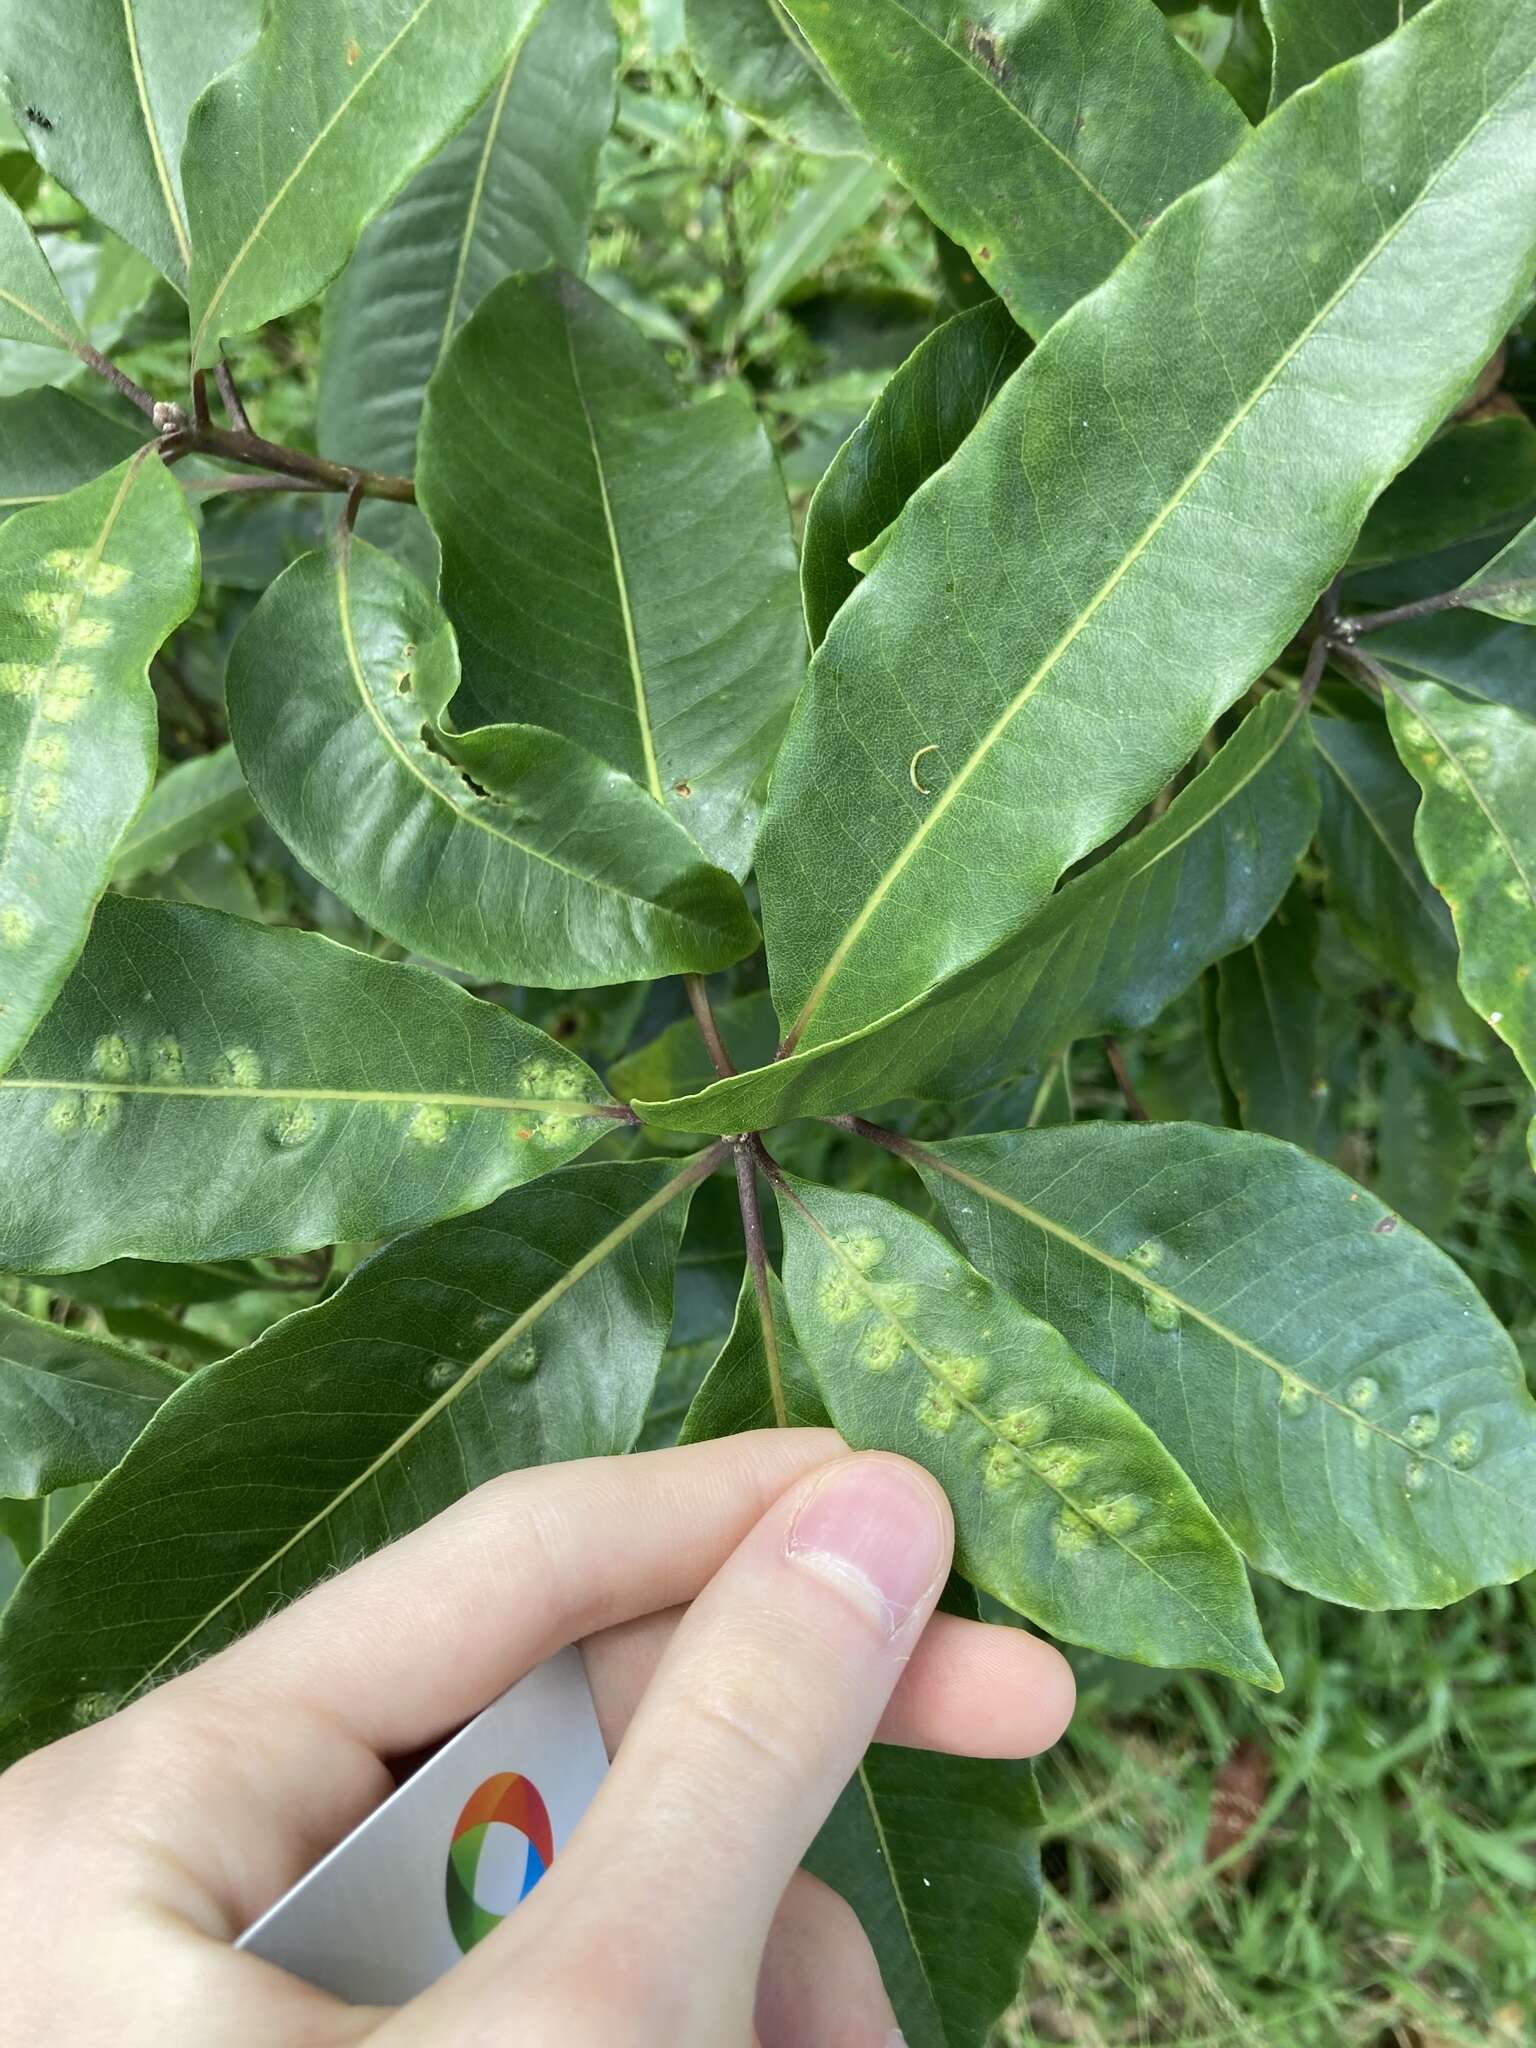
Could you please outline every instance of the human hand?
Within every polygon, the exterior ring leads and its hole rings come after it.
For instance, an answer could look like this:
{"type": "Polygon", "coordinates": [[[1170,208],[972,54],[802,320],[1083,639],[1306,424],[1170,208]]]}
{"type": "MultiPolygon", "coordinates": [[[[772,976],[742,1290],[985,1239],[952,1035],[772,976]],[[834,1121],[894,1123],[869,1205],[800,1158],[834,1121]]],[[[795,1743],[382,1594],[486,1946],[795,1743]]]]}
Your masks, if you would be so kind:
{"type": "Polygon", "coordinates": [[[988,1757],[1030,1755],[1057,1739],[1071,1711],[1072,1677],[1057,1652],[1018,1631],[930,1615],[948,1570],[953,1532],[942,1492],[919,1468],[885,1455],[848,1456],[830,1431],[756,1433],[676,1451],[548,1466],[492,1481],[419,1530],[326,1583],[213,1658],[109,1719],[37,1753],[0,1778],[0,2003],[9,2047],[316,2048],[367,2041],[384,2048],[515,2043],[530,2048],[885,2048],[896,2026],[868,1944],[847,1906],[796,1866],[871,1738],[988,1757]],[[539,1887],[434,1988],[395,2012],[350,2007],[228,1944],[393,1789],[384,1761],[435,1744],[559,1646],[579,1640],[613,1770],[539,1887]]]}

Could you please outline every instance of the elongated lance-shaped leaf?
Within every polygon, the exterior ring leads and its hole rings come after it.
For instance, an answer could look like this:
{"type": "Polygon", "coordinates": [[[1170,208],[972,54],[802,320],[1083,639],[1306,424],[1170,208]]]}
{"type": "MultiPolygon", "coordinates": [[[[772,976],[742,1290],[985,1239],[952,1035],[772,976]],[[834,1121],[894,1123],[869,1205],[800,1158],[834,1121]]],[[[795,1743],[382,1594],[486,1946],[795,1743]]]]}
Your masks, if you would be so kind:
{"type": "Polygon", "coordinates": [[[747,280],[737,325],[744,329],[784,300],[801,280],[817,270],[843,241],[856,232],[874,213],[892,188],[886,170],[859,159],[827,166],[818,178],[801,192],[763,248],[747,280]]]}
{"type": "Polygon", "coordinates": [[[1178,43],[1151,0],[1045,0],[1045,4],[1003,6],[972,19],[945,0],[784,0],[789,12],[858,118],[872,150],[891,166],[942,230],[965,249],[1021,325],[1037,336],[1111,272],[1171,200],[1222,166],[1248,131],[1234,102],[1178,43]]]}
{"type": "Polygon", "coordinates": [[[813,647],[820,644],[833,616],[861,579],[848,558],[871,543],[894,521],[915,490],[953,455],[1028,350],[1028,338],[996,298],[953,317],[923,342],[894,375],[861,424],[839,450],[818,485],[807,514],[802,546],[801,577],[806,617],[813,647]]]}
{"type": "Polygon", "coordinates": [[[701,77],[717,94],[746,113],[774,135],[814,154],[861,155],[869,152],[858,123],[780,0],[683,0],[688,48],[701,77]]]}
{"type": "Polygon", "coordinates": [[[7,1760],[127,1700],[230,1640],[326,1575],[403,1534],[479,1483],[507,1469],[627,1450],[641,1427],[670,1318],[673,1261],[698,1163],[650,1162],[566,1168],[480,1212],[394,1243],[362,1266],[328,1302],[285,1319],[247,1349],[197,1373],[164,1405],[126,1459],[61,1530],[7,1610],[0,1631],[0,1756],[7,1760]],[[110,1614],[90,1587],[114,1586],[110,1614]]]}
{"type": "MultiPolygon", "coordinates": [[[[1488,564],[1467,580],[1467,608],[1521,625],[1536,622],[1536,519],[1532,519],[1488,564]]],[[[1527,708],[1536,710],[1536,693],[1531,694],[1527,708]]]]}
{"type": "Polygon", "coordinates": [[[684,829],[624,775],[560,734],[522,723],[449,734],[441,720],[460,678],[453,632],[441,610],[416,579],[366,543],[342,537],[331,554],[306,556],[286,571],[263,597],[232,650],[227,685],[231,733],[251,791],[267,818],[314,874],[378,929],[424,954],[487,980],[578,988],[724,966],[753,949],[757,932],[735,881],[706,863],[684,829]]]}
{"type": "Polygon", "coordinates": [[[1270,105],[1275,106],[1334,66],[1354,56],[1391,34],[1427,4],[1427,0],[1260,0],[1274,50],[1270,105]]]}
{"type": "Polygon", "coordinates": [[[146,671],[150,658],[196,603],[197,539],[180,490],[155,454],[146,450],[90,485],[17,515],[0,534],[0,1071],[4,1068],[52,1001],[79,952],[123,835],[149,792],[156,759],[156,710],[146,671]]]}
{"type": "Polygon", "coordinates": [[[1318,1068],[1318,1027],[1322,996],[1313,971],[1317,945],[1316,920],[1303,882],[1294,883],[1273,917],[1251,945],[1227,956],[1218,967],[1219,1050],[1222,1067],[1239,1103],[1243,1126],[1309,1147],[1316,1146],[1324,1090],[1318,1068]]]}
{"type": "Polygon", "coordinates": [[[181,166],[193,251],[189,288],[194,369],[216,363],[220,336],[244,333],[308,301],[341,270],[368,221],[395,197],[418,166],[456,132],[489,91],[540,14],[545,0],[505,0],[489,7],[478,0],[307,0],[271,9],[255,47],[203,93],[191,111],[181,166]]]}
{"type": "Polygon", "coordinates": [[[1393,682],[1387,697],[1388,724],[1403,761],[1424,792],[1415,827],[1415,843],[1428,875],[1450,908],[1460,947],[1459,981],[1467,999],[1517,1055],[1528,1077],[1536,1084],[1536,814],[1536,725],[1504,706],[1471,703],[1435,682],[1393,682]]]}
{"type": "Polygon", "coordinates": [[[34,1318],[0,1302],[0,1498],[29,1499],[104,1477],[122,1458],[159,1405],[185,1378],[180,1371],[128,1346],[34,1318]]]}
{"type": "Polygon", "coordinates": [[[1351,557],[1356,564],[1399,561],[1430,554],[1483,536],[1499,534],[1536,509],[1536,425],[1523,413],[1494,412],[1456,423],[1436,436],[1392,483],[1373,506],[1351,557]]]}
{"type": "Polygon", "coordinates": [[[479,1205],[587,1149],[620,1113],[588,1067],[540,1031],[427,970],[375,959],[324,938],[179,905],[112,896],[102,902],[85,954],[64,992],[0,1084],[0,1148],[31,1163],[0,1186],[0,1269],[29,1271],[82,1269],[121,1256],[205,1261],[243,1252],[295,1253],[338,1241],[384,1237],[479,1205]]]}
{"type": "Polygon", "coordinates": [[[1312,719],[1322,795],[1320,834],[1328,902],[1351,944],[1391,979],[1416,997],[1414,1023],[1422,1034],[1472,1055],[1486,1039],[1457,986],[1458,949],[1449,913],[1424,872],[1412,839],[1420,793],[1401,763],[1383,723],[1320,717],[1312,719]]]}
{"type": "Polygon", "coordinates": [[[726,1341],[701,1383],[686,1413],[678,1441],[687,1444],[774,1426],[827,1427],[830,1421],[814,1378],[800,1350],[780,1280],[770,1267],[765,1275],[771,1315],[765,1325],[750,1269],[743,1274],[734,1320],[726,1341]],[[778,1376],[778,1399],[772,1381],[778,1376]]]}
{"type": "MultiPolygon", "coordinates": [[[[317,429],[322,454],[390,472],[414,472],[418,423],[426,385],[453,336],[491,287],[513,272],[557,262],[574,271],[581,269],[596,180],[597,153],[612,121],[616,41],[608,0],[549,0],[473,120],[420,170],[390,208],[370,225],[326,302],[317,429]]],[[[360,531],[382,544],[413,514],[379,500],[364,507],[360,531]]]]}
{"type": "Polygon", "coordinates": [[[123,461],[144,443],[144,435],[69,393],[46,386],[0,400],[0,521],[29,505],[64,495],[123,461]]]}
{"type": "Polygon", "coordinates": [[[0,4],[0,83],[38,161],[81,202],[183,289],[191,261],[191,244],[181,187],[180,158],[190,110],[199,93],[247,49],[261,28],[261,0],[199,0],[194,19],[180,0],[52,0],[45,10],[19,0],[0,4]]]}
{"type": "Polygon", "coordinates": [[[0,189],[0,339],[71,350],[78,354],[86,340],[51,268],[23,214],[9,195],[0,189]]]}
{"type": "Polygon", "coordinates": [[[1253,1564],[1304,1590],[1359,1608],[1440,1607],[1483,1585],[1516,1579],[1536,1566],[1536,1416],[1513,1345],[1457,1266],[1351,1180],[1278,1140],[1193,1125],[1095,1125],[972,1138],[924,1148],[915,1163],[957,1237],[985,1273],[1059,1328],[1078,1353],[1149,1422],[1253,1564]]]}
{"type": "Polygon", "coordinates": [[[1043,1821],[1032,1769],[1027,1763],[981,1760],[874,1745],[868,1752],[805,1858],[806,1867],[838,1891],[855,1909],[873,1948],[907,2048],[984,2048],[1004,2010],[1014,2000],[1039,1910],[1040,1874],[1034,1836],[1043,1821]]]}
{"type": "Polygon", "coordinates": [[[830,1114],[911,1094],[961,1099],[1036,1066],[1075,1038],[1145,1027],[1212,962],[1258,934],[1281,898],[1316,826],[1317,798],[1311,754],[1293,703],[1279,695],[1267,700],[1156,822],[1057,893],[1018,937],[875,1027],[709,1086],[693,1096],[637,1104],[646,1120],[684,1130],[760,1128],[799,1114],[830,1114]]]}
{"type": "Polygon", "coordinates": [[[1213,719],[1282,648],[1345,553],[1371,496],[1408,460],[1487,355],[1528,281],[1536,235],[1536,155],[1523,145],[1536,100],[1536,13],[1512,0],[1440,0],[1388,43],[1334,72],[1262,124],[1228,167],[1172,207],[1106,284],[1067,316],[1012,379],[955,458],[908,502],[883,557],[828,630],[777,765],[757,859],[776,1002],[792,1043],[822,1044],[886,1017],[1020,928],[1066,866],[1115,830],[1188,758],[1213,719]],[[1436,283],[1446,233],[1472,236],[1465,273],[1436,283]],[[1264,505],[1265,574],[1252,577],[1254,496],[1264,505]]]}
{"type": "Polygon", "coordinates": [[[430,387],[422,430],[419,495],[443,549],[443,600],[461,635],[466,683],[458,723],[516,717],[552,727],[624,772],[685,827],[712,861],[741,875],[749,864],[763,783],[803,673],[804,654],[787,502],[772,451],[745,392],[731,386],[703,400],[686,400],[657,353],[632,324],[577,279],[552,270],[498,285],[453,343],[430,387]]]}
{"type": "Polygon", "coordinates": [[[1062,1335],[967,1264],[934,1230],[891,1202],[785,1179],[779,1206],[785,1234],[784,1286],[799,1344],[835,1425],[851,1446],[895,1450],[919,1462],[942,1483],[955,1511],[957,1568],[968,1580],[1065,1639],[1144,1663],[1205,1666],[1267,1686],[1279,1686],[1240,1559],[1179,1466],[1125,1402],[1078,1358],[1062,1335]]]}
{"type": "Polygon", "coordinates": [[[143,810],[125,837],[113,867],[113,881],[120,884],[170,861],[255,816],[255,808],[232,746],[226,744],[209,754],[173,765],[159,777],[143,810]]]}

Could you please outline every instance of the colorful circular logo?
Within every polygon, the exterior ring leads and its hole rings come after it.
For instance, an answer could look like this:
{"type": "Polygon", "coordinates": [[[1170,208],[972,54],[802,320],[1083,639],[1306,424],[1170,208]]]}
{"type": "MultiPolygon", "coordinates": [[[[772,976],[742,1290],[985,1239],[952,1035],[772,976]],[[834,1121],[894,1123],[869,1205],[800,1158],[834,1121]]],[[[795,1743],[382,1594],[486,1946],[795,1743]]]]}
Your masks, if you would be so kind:
{"type": "Polygon", "coordinates": [[[554,1852],[550,1819],[542,1797],[532,1782],[520,1774],[507,1772],[488,1777],[468,1799],[454,1827],[446,1868],[446,1903],[449,1922],[460,1949],[466,1953],[503,1920],[506,1914],[488,1909],[476,1900],[476,1886],[482,1858],[493,1828],[509,1829],[523,1838],[520,1884],[514,1875],[515,1903],[526,1897],[550,1865],[554,1852]]]}

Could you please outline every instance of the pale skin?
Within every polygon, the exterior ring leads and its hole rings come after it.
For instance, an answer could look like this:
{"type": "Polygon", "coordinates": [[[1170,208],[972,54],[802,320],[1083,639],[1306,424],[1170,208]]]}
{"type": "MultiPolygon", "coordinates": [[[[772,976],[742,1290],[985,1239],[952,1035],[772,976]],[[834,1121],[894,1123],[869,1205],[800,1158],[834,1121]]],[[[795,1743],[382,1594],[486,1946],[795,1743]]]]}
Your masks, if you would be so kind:
{"type": "Polygon", "coordinates": [[[871,1738],[977,1756],[1024,1757],[1054,1742],[1072,1711],[1072,1678],[1059,1653],[1019,1631],[931,1615],[951,1561],[952,1523],[940,1489],[915,1466],[880,1454],[850,1455],[829,1431],[783,1430],[642,1456],[558,1465],[495,1480],[395,1545],[331,1580],[218,1655],[103,1722],[39,1752],[0,1778],[0,2012],[14,2047],[321,2048],[363,2042],[406,2048],[884,2048],[901,2038],[864,1933],[844,1904],[797,1866],[871,1738]],[[229,1945],[235,1936],[393,1789],[384,1761],[432,1746],[560,1645],[580,1642],[613,1767],[595,1802],[534,1893],[430,1992],[396,2011],[348,2007],[229,1945]]]}

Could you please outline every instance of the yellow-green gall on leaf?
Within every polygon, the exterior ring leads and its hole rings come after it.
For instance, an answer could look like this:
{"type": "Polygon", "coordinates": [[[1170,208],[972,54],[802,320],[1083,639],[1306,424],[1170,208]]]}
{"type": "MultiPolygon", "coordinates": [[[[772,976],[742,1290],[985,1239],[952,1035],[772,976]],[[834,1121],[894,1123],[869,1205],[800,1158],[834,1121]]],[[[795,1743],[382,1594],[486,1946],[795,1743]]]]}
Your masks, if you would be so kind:
{"type": "Polygon", "coordinates": [[[1073,1486],[1082,1476],[1090,1462],[1090,1455],[1080,1448],[1062,1443],[1050,1443],[1042,1446],[1032,1453],[1030,1461],[1035,1472],[1053,1488],[1064,1489],[1073,1486]]]}
{"type": "Polygon", "coordinates": [[[847,1261],[863,1273],[870,1273],[877,1266],[887,1250],[886,1240],[876,1235],[850,1232],[835,1239],[838,1250],[847,1261]]]}
{"type": "Polygon", "coordinates": [[[982,1458],[983,1482],[990,1491],[1003,1491],[1016,1484],[1026,1470],[1025,1462],[1020,1453],[1007,1443],[993,1442],[987,1446],[982,1458]]]}
{"type": "Polygon", "coordinates": [[[844,1263],[834,1255],[824,1267],[817,1285],[817,1305],[828,1321],[837,1324],[848,1322],[871,1306],[867,1292],[844,1263]]]}
{"type": "Polygon", "coordinates": [[[1349,1406],[1358,1412],[1364,1412],[1375,1406],[1381,1393],[1380,1383],[1370,1376],[1362,1375],[1351,1380],[1345,1391],[1345,1399],[1349,1406]]]}
{"type": "Polygon", "coordinates": [[[212,1078],[215,1085],[220,1087],[248,1089],[260,1086],[263,1078],[263,1067],[259,1056],[252,1048],[237,1045],[222,1052],[213,1063],[212,1078]]]}
{"type": "Polygon", "coordinates": [[[61,1094],[48,1110],[47,1121],[51,1129],[62,1135],[72,1135],[80,1131],[84,1121],[83,1102],[80,1095],[73,1093],[61,1094]]]}
{"type": "Polygon", "coordinates": [[[1003,1415],[997,1425],[1000,1434],[1010,1443],[1020,1448],[1027,1448],[1041,1441],[1048,1435],[1051,1422],[1050,1410],[1043,1405],[1036,1403],[1022,1406],[1003,1415]]]}
{"type": "Polygon", "coordinates": [[[963,1400],[973,1401],[979,1397],[985,1387],[987,1376],[986,1361],[976,1357],[961,1357],[953,1359],[937,1361],[937,1368],[950,1388],[963,1400]]]}
{"type": "Polygon", "coordinates": [[[18,947],[26,943],[33,933],[34,923],[31,914],[14,904],[0,908],[0,941],[9,947],[18,947]]]}
{"type": "Polygon", "coordinates": [[[859,1361],[866,1369],[876,1372],[887,1371],[898,1362],[906,1348],[906,1339],[901,1329],[895,1322],[882,1318],[871,1324],[858,1340],[857,1353],[859,1361]]]}
{"type": "Polygon", "coordinates": [[[421,1104],[414,1109],[406,1126],[406,1135],[418,1144],[435,1146],[444,1142],[448,1135],[452,1120],[450,1110],[443,1104],[421,1104]]]}
{"type": "Polygon", "coordinates": [[[917,1421],[922,1428],[940,1434],[949,1433],[959,1415],[959,1406],[953,1395],[942,1387],[929,1386],[918,1400],[915,1412],[917,1421]]]}
{"type": "Polygon", "coordinates": [[[1127,1534],[1143,1520],[1146,1505],[1137,1495],[1126,1493],[1098,1504],[1092,1511],[1092,1518],[1103,1531],[1117,1536],[1127,1534]]]}
{"type": "Polygon", "coordinates": [[[318,1118],[315,1109],[308,1103],[296,1102],[280,1106],[268,1126],[268,1135],[272,1143],[281,1149],[292,1149],[304,1144],[318,1129],[318,1118]]]}
{"type": "Polygon", "coordinates": [[[1069,1555],[1080,1553],[1093,1542],[1095,1532],[1091,1523],[1082,1515],[1069,1507],[1057,1514],[1052,1526],[1053,1537],[1057,1551],[1069,1555]]]}
{"type": "Polygon", "coordinates": [[[132,1072],[133,1062],[128,1048],[123,1038],[117,1034],[107,1034],[97,1039],[91,1057],[92,1071],[103,1079],[119,1081],[128,1079],[132,1072]]]}
{"type": "Polygon", "coordinates": [[[181,1081],[185,1075],[184,1057],[179,1041],[174,1036],[164,1036],[153,1042],[149,1050],[149,1068],[152,1079],[162,1086],[181,1081]]]}

